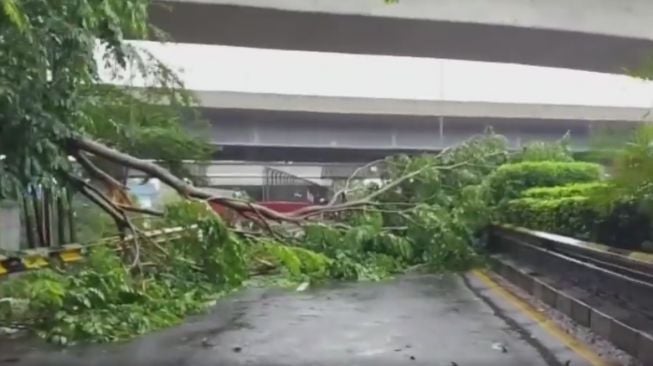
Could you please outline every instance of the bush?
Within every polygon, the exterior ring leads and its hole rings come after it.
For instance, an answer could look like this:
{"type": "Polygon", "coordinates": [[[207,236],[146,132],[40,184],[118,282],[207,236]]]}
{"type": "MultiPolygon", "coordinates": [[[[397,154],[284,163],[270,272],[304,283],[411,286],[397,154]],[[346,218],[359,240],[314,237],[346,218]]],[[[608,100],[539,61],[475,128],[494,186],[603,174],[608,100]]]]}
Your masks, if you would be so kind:
{"type": "Polygon", "coordinates": [[[229,231],[222,221],[202,204],[195,202],[183,202],[168,209],[170,226],[189,227],[196,224],[197,229],[184,232],[179,239],[159,244],[142,241],[138,251],[143,264],[140,268],[131,266],[131,259],[127,265],[114,246],[91,246],[90,255],[64,273],[49,269],[9,278],[0,283],[0,324],[24,324],[45,339],[62,345],[81,342],[106,342],[127,339],[146,332],[179,323],[188,314],[200,311],[222,294],[239,287],[248,274],[243,254],[244,242],[229,231]]]}
{"type": "Polygon", "coordinates": [[[591,239],[596,224],[600,219],[600,214],[593,206],[587,197],[574,196],[552,199],[522,198],[509,201],[502,205],[500,216],[503,222],[537,230],[545,231],[574,237],[585,240],[591,239]]]}
{"type": "Polygon", "coordinates": [[[522,194],[524,198],[516,199],[503,203],[498,210],[499,221],[537,230],[550,232],[573,237],[584,240],[590,240],[625,249],[640,249],[643,242],[651,240],[651,219],[649,215],[638,207],[637,203],[629,199],[625,198],[613,203],[609,209],[597,205],[593,198],[594,194],[608,186],[603,183],[588,183],[586,184],[574,184],[560,187],[538,188],[529,189],[522,194]]]}
{"type": "Polygon", "coordinates": [[[647,210],[643,209],[641,202],[628,196],[619,198],[611,203],[607,210],[600,205],[596,206],[596,210],[602,213],[602,218],[596,226],[593,239],[598,242],[620,248],[642,250],[644,242],[651,242],[652,227],[651,226],[651,212],[647,210]]]}
{"type": "Polygon", "coordinates": [[[568,147],[568,142],[564,137],[561,141],[549,142],[538,141],[529,143],[523,147],[521,151],[517,152],[511,159],[512,162],[539,161],[551,161],[568,162],[575,161],[568,147]]]}
{"type": "Polygon", "coordinates": [[[524,162],[504,165],[498,168],[488,179],[488,185],[493,202],[497,203],[503,201],[518,198],[525,189],[537,187],[549,187],[560,186],[572,183],[579,183],[597,181],[602,177],[602,169],[600,165],[591,163],[575,162],[558,162],[544,161],[542,162],[524,162]]]}
{"type": "Polygon", "coordinates": [[[577,196],[586,197],[590,197],[609,186],[607,183],[601,182],[591,182],[589,183],[576,183],[563,186],[547,187],[541,187],[531,188],[524,191],[521,196],[523,198],[552,199],[571,197],[577,196]]]}

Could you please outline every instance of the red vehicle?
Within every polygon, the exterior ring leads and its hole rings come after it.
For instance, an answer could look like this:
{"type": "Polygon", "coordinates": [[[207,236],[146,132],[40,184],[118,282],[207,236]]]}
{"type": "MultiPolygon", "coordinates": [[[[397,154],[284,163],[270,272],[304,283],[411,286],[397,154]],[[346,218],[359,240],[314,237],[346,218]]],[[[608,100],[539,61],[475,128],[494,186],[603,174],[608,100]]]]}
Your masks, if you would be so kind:
{"type": "MultiPolygon", "coordinates": [[[[261,189],[261,194],[255,196],[259,199],[256,203],[269,209],[282,214],[287,214],[322,201],[316,199],[316,197],[323,197],[328,189],[304,178],[299,177],[278,169],[267,167],[264,170],[264,183],[261,189]]],[[[212,203],[212,208],[229,223],[233,223],[240,219],[238,214],[219,204],[212,203]]],[[[256,214],[250,216],[254,219],[256,214]]]]}

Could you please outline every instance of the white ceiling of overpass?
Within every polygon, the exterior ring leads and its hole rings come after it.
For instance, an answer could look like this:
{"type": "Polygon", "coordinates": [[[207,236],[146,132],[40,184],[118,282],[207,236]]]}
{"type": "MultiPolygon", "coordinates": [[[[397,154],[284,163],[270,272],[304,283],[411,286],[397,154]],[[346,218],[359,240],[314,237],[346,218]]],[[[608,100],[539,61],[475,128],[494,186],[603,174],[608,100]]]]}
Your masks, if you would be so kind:
{"type": "MultiPolygon", "coordinates": [[[[134,42],[150,51],[173,68],[179,70],[188,87],[195,90],[233,91],[242,92],[349,97],[519,103],[633,107],[653,107],[653,83],[626,76],[572,70],[499,63],[402,57],[272,50],[208,45],[162,44],[147,42],[134,42]]],[[[142,86],[143,81],[131,80],[132,85],[142,86]]]]}

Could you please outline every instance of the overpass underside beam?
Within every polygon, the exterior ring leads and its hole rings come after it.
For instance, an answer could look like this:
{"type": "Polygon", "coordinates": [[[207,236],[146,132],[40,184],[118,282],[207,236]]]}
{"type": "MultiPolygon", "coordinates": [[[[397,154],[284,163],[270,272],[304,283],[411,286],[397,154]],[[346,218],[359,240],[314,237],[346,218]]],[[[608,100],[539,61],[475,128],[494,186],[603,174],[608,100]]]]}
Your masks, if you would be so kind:
{"type": "MultiPolygon", "coordinates": [[[[407,2],[400,7],[424,7],[424,16],[443,14],[441,19],[420,19],[414,15],[405,17],[373,14],[375,9],[384,4],[382,0],[364,3],[331,1],[329,7],[338,8],[352,7],[352,11],[336,12],[298,11],[290,5],[293,1],[279,2],[277,7],[260,0],[259,6],[243,6],[236,1],[165,0],[154,4],[151,10],[151,18],[156,25],[169,33],[175,42],[227,45],[262,48],[439,58],[513,63],[577,69],[613,73],[623,73],[628,69],[636,69],[653,53],[653,41],[642,36],[629,37],[609,35],[620,34],[606,16],[586,18],[587,9],[576,9],[568,2],[560,2],[558,8],[545,2],[527,4],[538,9],[539,18],[532,19],[533,10],[525,9],[519,1],[458,3],[451,5],[451,1],[435,0],[407,2]],[[460,7],[469,8],[469,14],[476,14],[478,22],[445,19],[446,12],[460,7]],[[483,23],[487,13],[502,12],[515,16],[514,21],[483,23]],[[520,24],[520,15],[531,20],[532,26],[520,24]],[[584,13],[577,16],[586,22],[574,22],[573,11],[584,13]],[[605,31],[601,34],[590,32],[590,28],[605,31]],[[545,23],[551,28],[539,26],[545,23]],[[501,24],[519,24],[514,26],[501,24]]],[[[648,25],[646,13],[617,14],[614,8],[615,15],[648,25]]],[[[595,5],[597,12],[611,12],[600,5],[595,5]]],[[[306,7],[303,1],[295,1],[295,7],[306,7]]],[[[325,1],[310,2],[316,6],[325,1]]],[[[636,26],[629,24],[629,29],[636,26]]]]}
{"type": "MultiPolygon", "coordinates": [[[[579,150],[588,147],[592,133],[601,133],[602,129],[596,126],[611,123],[604,121],[600,122],[565,120],[553,120],[464,117],[389,116],[361,115],[334,116],[327,114],[301,113],[288,113],[269,111],[243,111],[211,110],[204,114],[211,120],[212,140],[216,145],[232,147],[271,147],[329,149],[413,151],[418,150],[434,151],[460,143],[475,135],[482,134],[488,127],[506,137],[511,147],[517,148],[530,141],[559,139],[568,132],[572,135],[571,146],[579,150]]],[[[630,122],[612,123],[624,132],[638,124],[630,122]]]]}

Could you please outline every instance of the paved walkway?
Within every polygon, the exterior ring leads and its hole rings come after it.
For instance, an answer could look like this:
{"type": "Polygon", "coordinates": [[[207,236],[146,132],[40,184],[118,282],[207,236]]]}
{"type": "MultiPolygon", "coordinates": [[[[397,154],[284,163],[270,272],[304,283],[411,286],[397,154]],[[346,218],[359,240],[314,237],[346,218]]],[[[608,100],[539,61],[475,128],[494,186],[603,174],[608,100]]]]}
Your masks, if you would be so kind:
{"type": "Polygon", "coordinates": [[[16,350],[0,352],[0,365],[9,364],[21,366],[52,365],[160,366],[249,365],[257,366],[296,365],[354,366],[361,365],[524,366],[565,365],[567,361],[574,366],[589,365],[561,343],[544,333],[533,320],[488,289],[488,285],[471,276],[445,275],[441,276],[409,276],[381,283],[352,283],[298,293],[272,289],[251,289],[222,302],[207,315],[191,319],[184,325],[147,336],[123,345],[97,346],[60,352],[31,349],[16,350]]]}

